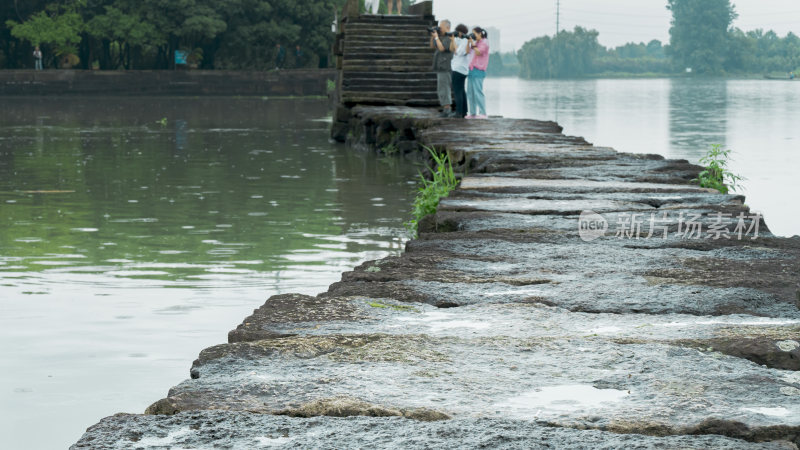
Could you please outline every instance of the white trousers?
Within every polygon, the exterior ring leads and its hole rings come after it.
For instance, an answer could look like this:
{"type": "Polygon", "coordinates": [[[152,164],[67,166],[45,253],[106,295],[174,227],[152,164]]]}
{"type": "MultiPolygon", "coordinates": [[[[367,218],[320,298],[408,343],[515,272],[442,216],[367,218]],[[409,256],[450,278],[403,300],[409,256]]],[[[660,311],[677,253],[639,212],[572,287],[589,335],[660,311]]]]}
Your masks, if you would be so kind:
{"type": "Polygon", "coordinates": [[[374,14],[377,14],[379,10],[379,7],[381,0],[365,0],[365,5],[367,12],[370,12],[374,14]]]}

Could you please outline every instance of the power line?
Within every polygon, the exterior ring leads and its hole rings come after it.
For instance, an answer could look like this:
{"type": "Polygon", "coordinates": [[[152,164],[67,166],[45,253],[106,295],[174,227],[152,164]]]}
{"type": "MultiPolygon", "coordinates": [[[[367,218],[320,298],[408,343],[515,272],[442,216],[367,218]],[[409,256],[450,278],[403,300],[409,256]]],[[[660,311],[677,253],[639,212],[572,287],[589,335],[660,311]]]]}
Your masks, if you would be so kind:
{"type": "Polygon", "coordinates": [[[748,13],[743,17],[751,17],[772,16],[779,15],[783,16],[791,14],[800,14],[800,10],[793,10],[789,11],[774,11],[763,13],[758,13],[752,14],[748,13]]]}
{"type": "Polygon", "coordinates": [[[653,14],[655,13],[633,13],[587,9],[586,8],[574,9],[566,7],[568,8],[564,8],[565,11],[571,13],[593,15],[599,15],[619,17],[648,18],[656,18],[671,17],[670,13],[665,9],[663,13],[653,14]]]}

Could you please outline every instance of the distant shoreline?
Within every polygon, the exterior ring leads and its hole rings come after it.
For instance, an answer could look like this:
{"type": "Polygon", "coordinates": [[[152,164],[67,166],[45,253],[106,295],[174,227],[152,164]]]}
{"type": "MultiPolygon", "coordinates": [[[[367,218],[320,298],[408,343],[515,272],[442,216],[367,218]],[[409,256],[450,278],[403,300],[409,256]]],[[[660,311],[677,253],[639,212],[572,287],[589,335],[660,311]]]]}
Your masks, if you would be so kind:
{"type": "Polygon", "coordinates": [[[308,97],[326,97],[337,77],[336,69],[308,69],[263,71],[181,70],[104,71],[67,69],[69,70],[0,70],[0,96],[46,96],[69,95],[132,96],[197,96],[201,95],[234,96],[308,97]]]}

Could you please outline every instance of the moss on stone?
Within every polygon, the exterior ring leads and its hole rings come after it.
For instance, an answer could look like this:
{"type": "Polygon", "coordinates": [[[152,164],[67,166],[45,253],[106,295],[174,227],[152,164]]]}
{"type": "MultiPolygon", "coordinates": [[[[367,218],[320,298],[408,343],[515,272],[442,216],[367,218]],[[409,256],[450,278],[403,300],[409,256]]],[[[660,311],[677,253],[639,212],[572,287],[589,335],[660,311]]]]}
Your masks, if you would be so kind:
{"type": "Polygon", "coordinates": [[[418,311],[414,307],[406,305],[390,304],[376,301],[372,301],[367,303],[370,307],[384,309],[391,309],[399,311],[418,311]]]}

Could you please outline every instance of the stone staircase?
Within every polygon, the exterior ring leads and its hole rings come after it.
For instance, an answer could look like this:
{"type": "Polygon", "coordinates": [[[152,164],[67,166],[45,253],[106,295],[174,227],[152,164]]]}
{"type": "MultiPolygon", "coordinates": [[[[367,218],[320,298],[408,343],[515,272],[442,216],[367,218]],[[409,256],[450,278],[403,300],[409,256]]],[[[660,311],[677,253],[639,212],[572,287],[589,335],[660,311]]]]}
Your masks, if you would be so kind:
{"type": "Polygon", "coordinates": [[[341,66],[340,102],[347,107],[359,104],[377,105],[437,106],[436,76],[432,69],[432,51],[429,46],[429,36],[425,29],[436,22],[431,16],[412,15],[402,16],[360,15],[348,18],[345,28],[341,66]]]}

